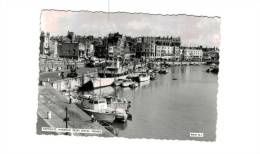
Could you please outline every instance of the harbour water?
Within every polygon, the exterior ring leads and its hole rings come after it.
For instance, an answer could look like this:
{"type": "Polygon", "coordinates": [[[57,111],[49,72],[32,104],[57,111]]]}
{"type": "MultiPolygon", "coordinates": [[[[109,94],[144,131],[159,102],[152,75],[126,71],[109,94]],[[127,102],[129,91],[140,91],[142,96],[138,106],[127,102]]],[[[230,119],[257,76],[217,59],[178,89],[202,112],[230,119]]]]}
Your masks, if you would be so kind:
{"type": "Polygon", "coordinates": [[[185,140],[193,140],[213,141],[216,139],[217,101],[217,90],[218,88],[217,75],[215,74],[205,72],[208,66],[202,65],[200,66],[174,66],[169,68],[169,73],[165,75],[158,74],[157,80],[144,83],[141,83],[140,86],[135,89],[123,88],[118,87],[116,91],[113,87],[108,87],[95,90],[94,93],[110,94],[114,95],[115,93],[120,97],[124,97],[132,101],[130,112],[133,117],[133,119],[124,124],[120,123],[114,123],[113,126],[119,130],[119,137],[136,138],[174,139],[185,140]],[[190,137],[190,132],[203,133],[203,137],[190,137]],[[174,77],[178,80],[173,80],[174,77]]]}

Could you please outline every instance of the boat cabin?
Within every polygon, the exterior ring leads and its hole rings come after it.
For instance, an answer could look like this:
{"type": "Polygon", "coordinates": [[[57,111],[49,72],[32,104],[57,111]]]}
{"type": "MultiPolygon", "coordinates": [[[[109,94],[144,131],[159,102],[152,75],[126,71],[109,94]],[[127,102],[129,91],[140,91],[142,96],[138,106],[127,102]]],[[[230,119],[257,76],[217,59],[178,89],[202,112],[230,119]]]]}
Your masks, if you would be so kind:
{"type": "Polygon", "coordinates": [[[98,97],[95,97],[89,100],[90,107],[89,105],[90,109],[97,111],[100,111],[108,109],[107,108],[107,103],[106,99],[98,97]]]}

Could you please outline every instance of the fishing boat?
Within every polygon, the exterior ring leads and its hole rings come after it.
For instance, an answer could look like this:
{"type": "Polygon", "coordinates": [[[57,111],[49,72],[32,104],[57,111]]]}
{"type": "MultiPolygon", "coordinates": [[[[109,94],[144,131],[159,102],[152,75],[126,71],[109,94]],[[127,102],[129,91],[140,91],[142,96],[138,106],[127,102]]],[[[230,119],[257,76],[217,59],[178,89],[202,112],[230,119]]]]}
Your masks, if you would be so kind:
{"type": "Polygon", "coordinates": [[[140,82],[149,81],[150,79],[150,75],[146,73],[143,73],[139,75],[138,81],[140,82]]]}
{"type": "Polygon", "coordinates": [[[89,115],[93,115],[96,120],[100,121],[104,121],[112,123],[115,119],[116,113],[115,115],[115,111],[111,108],[108,107],[106,99],[102,97],[93,97],[88,101],[84,101],[82,102],[82,106],[83,110],[87,112],[89,115]]]}

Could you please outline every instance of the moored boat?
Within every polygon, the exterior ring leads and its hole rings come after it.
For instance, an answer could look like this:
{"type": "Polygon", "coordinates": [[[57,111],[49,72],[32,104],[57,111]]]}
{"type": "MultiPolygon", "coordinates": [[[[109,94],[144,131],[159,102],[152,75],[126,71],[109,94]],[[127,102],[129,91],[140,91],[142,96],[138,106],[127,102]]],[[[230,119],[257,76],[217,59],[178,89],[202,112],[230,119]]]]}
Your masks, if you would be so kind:
{"type": "Polygon", "coordinates": [[[123,81],[121,85],[123,87],[128,87],[134,82],[132,80],[128,79],[127,79],[123,81]]]}
{"type": "Polygon", "coordinates": [[[109,107],[113,110],[115,111],[115,120],[123,122],[126,122],[128,117],[128,110],[130,106],[129,102],[125,99],[123,98],[114,97],[110,96],[107,96],[106,98],[108,106],[109,107]]]}
{"type": "Polygon", "coordinates": [[[139,75],[138,81],[140,82],[149,81],[150,79],[150,75],[146,73],[143,73],[139,75]]]}
{"type": "Polygon", "coordinates": [[[89,115],[93,115],[96,120],[101,121],[106,121],[112,123],[115,119],[115,113],[111,107],[110,109],[107,105],[107,102],[105,98],[99,97],[93,97],[88,101],[84,101],[82,102],[82,106],[83,110],[87,112],[89,115]]]}
{"type": "Polygon", "coordinates": [[[86,83],[87,86],[90,86],[86,89],[93,89],[105,87],[113,85],[113,82],[114,84],[116,80],[125,79],[128,75],[128,69],[124,67],[121,67],[118,60],[117,59],[116,66],[109,66],[104,69],[99,69],[98,72],[98,77],[91,78],[89,82],[86,83]]]}
{"type": "Polygon", "coordinates": [[[115,79],[113,78],[93,78],[88,82],[92,82],[93,88],[93,89],[105,87],[110,86],[114,83],[115,79]]]}

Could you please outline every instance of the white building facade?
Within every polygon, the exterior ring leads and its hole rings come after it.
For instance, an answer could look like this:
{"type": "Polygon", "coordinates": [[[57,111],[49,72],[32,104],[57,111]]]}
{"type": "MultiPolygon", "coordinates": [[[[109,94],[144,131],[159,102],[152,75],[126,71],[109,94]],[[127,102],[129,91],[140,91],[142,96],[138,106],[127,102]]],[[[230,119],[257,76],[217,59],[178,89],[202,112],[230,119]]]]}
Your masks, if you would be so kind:
{"type": "Polygon", "coordinates": [[[50,53],[51,53],[53,57],[58,57],[58,41],[56,40],[50,40],[49,43],[50,53]]]}
{"type": "Polygon", "coordinates": [[[203,56],[203,52],[202,49],[192,48],[187,48],[185,49],[184,50],[184,60],[189,61],[202,61],[203,56]]]}
{"type": "Polygon", "coordinates": [[[163,46],[159,45],[157,46],[156,47],[156,57],[161,58],[162,57],[169,56],[173,56],[174,51],[174,47],[172,46],[163,46]]]}

